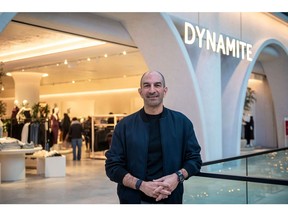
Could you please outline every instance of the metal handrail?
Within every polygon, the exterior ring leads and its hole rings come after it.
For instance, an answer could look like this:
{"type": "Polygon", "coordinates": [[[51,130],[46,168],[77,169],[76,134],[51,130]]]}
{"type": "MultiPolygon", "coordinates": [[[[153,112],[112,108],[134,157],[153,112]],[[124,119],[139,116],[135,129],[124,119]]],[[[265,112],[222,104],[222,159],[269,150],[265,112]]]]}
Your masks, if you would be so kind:
{"type": "Polygon", "coordinates": [[[203,166],[211,165],[219,163],[231,161],[240,159],[247,158],[260,155],[264,154],[268,154],[269,153],[281,151],[288,150],[288,147],[283,147],[285,148],[280,148],[268,150],[263,151],[259,152],[246,155],[237,156],[233,157],[226,158],[217,160],[204,162],[202,165],[203,166]]]}
{"type": "MultiPolygon", "coordinates": [[[[222,179],[231,180],[243,181],[250,182],[261,183],[272,184],[288,186],[288,180],[271,178],[255,177],[246,176],[232,175],[223,174],[211,173],[201,172],[196,175],[197,176],[222,179]]],[[[247,155],[245,155],[233,157],[217,160],[206,162],[204,162],[202,166],[214,165],[215,164],[231,161],[241,159],[246,159],[250,157],[262,155],[267,154],[274,152],[283,151],[288,150],[288,147],[283,147],[285,148],[281,148],[254,153],[247,155]]]]}

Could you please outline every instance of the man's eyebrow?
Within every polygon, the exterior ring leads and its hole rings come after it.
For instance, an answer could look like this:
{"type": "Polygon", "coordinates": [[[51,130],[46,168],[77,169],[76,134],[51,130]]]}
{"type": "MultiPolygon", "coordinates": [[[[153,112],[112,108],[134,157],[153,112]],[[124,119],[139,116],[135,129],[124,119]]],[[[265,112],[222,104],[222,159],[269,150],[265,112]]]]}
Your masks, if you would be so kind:
{"type": "Polygon", "coordinates": [[[160,81],[156,82],[153,82],[155,83],[149,82],[143,82],[143,86],[145,84],[162,84],[162,82],[160,81]]]}

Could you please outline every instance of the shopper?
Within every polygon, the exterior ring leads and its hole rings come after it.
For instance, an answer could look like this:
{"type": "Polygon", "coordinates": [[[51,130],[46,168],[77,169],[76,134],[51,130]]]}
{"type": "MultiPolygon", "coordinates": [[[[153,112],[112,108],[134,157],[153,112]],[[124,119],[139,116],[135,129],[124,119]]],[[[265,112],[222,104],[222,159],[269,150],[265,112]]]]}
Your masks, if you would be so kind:
{"type": "Polygon", "coordinates": [[[163,103],[163,99],[166,94],[168,89],[165,85],[165,80],[162,74],[156,71],[149,71],[143,74],[140,83],[139,93],[144,102],[144,107],[139,111],[124,118],[117,124],[113,135],[111,148],[106,153],[107,160],[105,164],[106,174],[110,179],[118,184],[117,192],[121,204],[159,203],[174,204],[181,204],[184,190],[183,181],[196,174],[200,171],[202,163],[200,152],[201,149],[196,138],[192,122],[185,116],[181,113],[164,107],[163,103]]]}
{"type": "Polygon", "coordinates": [[[250,118],[249,122],[247,121],[245,121],[245,127],[244,125],[245,131],[246,146],[247,148],[252,147],[251,139],[252,140],[254,140],[254,121],[253,116],[250,116],[250,118]]]}
{"type": "Polygon", "coordinates": [[[92,139],[91,134],[92,136],[91,125],[92,117],[90,116],[88,116],[87,120],[85,120],[83,124],[84,132],[84,136],[85,140],[86,150],[90,149],[90,152],[92,148],[91,141],[92,140],[91,137],[92,139]]]}
{"type": "Polygon", "coordinates": [[[71,138],[71,142],[73,150],[73,159],[75,162],[76,158],[77,160],[81,160],[81,155],[82,143],[82,139],[83,129],[82,125],[75,116],[74,118],[73,116],[72,121],[69,130],[69,135],[71,138]]]}

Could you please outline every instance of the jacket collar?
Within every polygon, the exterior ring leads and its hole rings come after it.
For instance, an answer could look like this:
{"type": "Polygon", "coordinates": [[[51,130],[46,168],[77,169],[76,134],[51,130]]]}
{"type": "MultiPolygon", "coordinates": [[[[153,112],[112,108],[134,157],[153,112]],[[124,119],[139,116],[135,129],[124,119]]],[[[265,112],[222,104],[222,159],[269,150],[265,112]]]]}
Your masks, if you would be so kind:
{"type": "MultiPolygon", "coordinates": [[[[144,106],[139,112],[140,112],[141,119],[145,122],[148,122],[149,121],[146,114],[144,110],[144,106]]],[[[167,108],[163,106],[163,110],[162,114],[161,119],[165,118],[167,115],[167,108]]]]}

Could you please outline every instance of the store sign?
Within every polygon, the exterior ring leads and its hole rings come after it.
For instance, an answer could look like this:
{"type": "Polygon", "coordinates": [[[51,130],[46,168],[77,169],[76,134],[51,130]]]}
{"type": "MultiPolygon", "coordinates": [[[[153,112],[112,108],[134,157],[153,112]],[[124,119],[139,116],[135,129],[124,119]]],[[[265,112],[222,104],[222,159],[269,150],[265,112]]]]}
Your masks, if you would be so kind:
{"type": "Polygon", "coordinates": [[[220,53],[220,52],[224,55],[231,55],[234,57],[238,58],[247,59],[248,61],[252,61],[251,54],[252,56],[252,45],[235,39],[232,39],[226,36],[224,36],[220,34],[218,35],[214,32],[211,33],[209,30],[202,28],[202,29],[198,26],[194,27],[191,23],[185,22],[185,27],[184,40],[185,44],[191,45],[191,44],[195,43],[196,39],[197,36],[198,38],[198,44],[199,48],[202,48],[203,44],[206,43],[206,47],[207,50],[211,50],[210,49],[214,52],[220,53]],[[206,39],[206,42],[205,41],[204,39],[206,39]]]}

